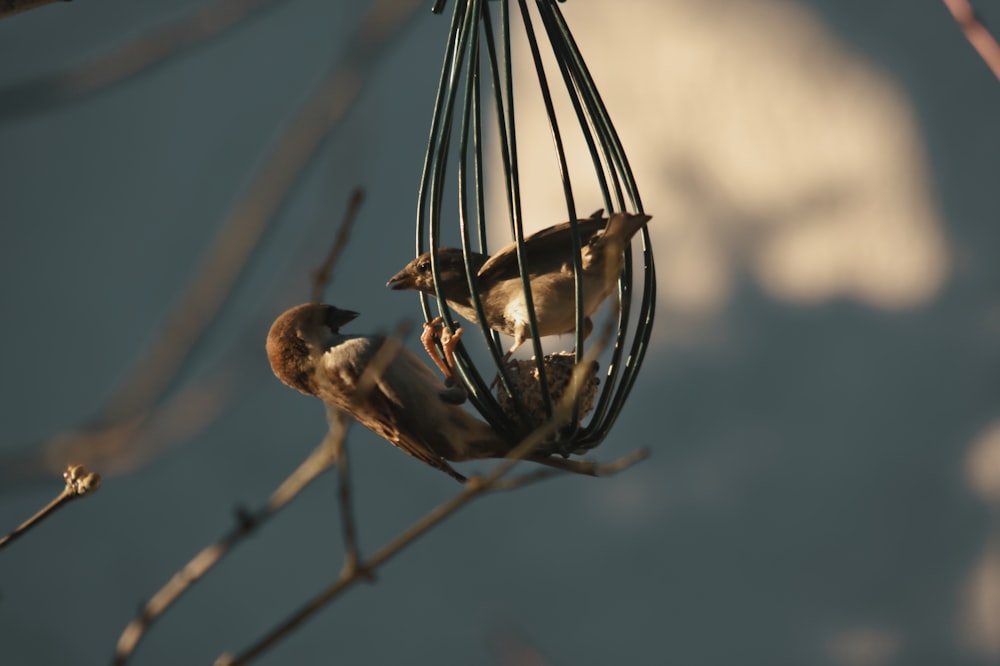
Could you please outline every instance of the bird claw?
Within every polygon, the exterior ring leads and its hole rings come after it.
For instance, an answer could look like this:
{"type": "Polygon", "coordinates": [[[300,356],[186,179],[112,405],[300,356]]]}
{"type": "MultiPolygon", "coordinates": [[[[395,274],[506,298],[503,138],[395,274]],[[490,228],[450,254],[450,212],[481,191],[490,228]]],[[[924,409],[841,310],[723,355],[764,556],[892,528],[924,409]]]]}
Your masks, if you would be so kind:
{"type": "Polygon", "coordinates": [[[457,328],[453,334],[444,325],[443,316],[439,316],[426,323],[420,339],[429,356],[445,377],[446,385],[451,386],[456,383],[453,371],[455,367],[454,352],[463,334],[463,328],[457,328]],[[440,342],[443,354],[443,359],[436,346],[434,342],[440,342]]]}

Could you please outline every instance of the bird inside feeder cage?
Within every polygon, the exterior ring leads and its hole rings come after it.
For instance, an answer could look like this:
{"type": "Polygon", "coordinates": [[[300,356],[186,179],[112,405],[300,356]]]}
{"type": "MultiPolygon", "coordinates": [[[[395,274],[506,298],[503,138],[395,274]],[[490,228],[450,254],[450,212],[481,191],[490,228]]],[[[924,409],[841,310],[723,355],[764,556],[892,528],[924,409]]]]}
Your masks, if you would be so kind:
{"type": "MultiPolygon", "coordinates": [[[[565,20],[554,0],[536,0],[534,18],[525,0],[456,0],[433,117],[418,205],[415,258],[387,282],[391,288],[418,290],[427,322],[437,317],[453,336],[459,328],[454,313],[478,325],[494,368],[483,376],[466,351],[467,333],[455,351],[454,369],[476,408],[499,433],[514,440],[542,425],[556,423],[545,449],[566,456],[593,448],[605,438],[631,390],[649,342],[653,321],[655,278],[647,222],[628,161],[609,116],[565,20]],[[536,141],[518,144],[511,59],[511,33],[522,29],[546,109],[569,220],[525,236],[518,169],[518,159],[551,158],[536,141]],[[504,174],[510,243],[490,253],[486,238],[484,169],[497,168],[504,174]],[[554,57],[558,78],[575,114],[572,133],[562,131],[551,96],[556,91],[542,62],[541,44],[547,44],[554,57]],[[588,198],[600,194],[605,206],[588,217],[576,216],[574,182],[594,183],[588,198]],[[585,142],[592,159],[590,164],[567,164],[563,137],[585,142]],[[590,335],[595,328],[592,317],[610,297],[618,303],[611,313],[610,335],[590,335]],[[540,337],[573,333],[573,350],[544,355],[540,337]],[[500,158],[490,165],[483,154],[485,119],[493,119],[500,158]],[[633,241],[641,242],[641,278],[633,280],[633,241]],[[600,381],[597,358],[605,344],[611,344],[604,379],[600,381]],[[455,183],[458,196],[454,211],[445,205],[445,184],[455,183]],[[529,361],[512,357],[513,353],[527,343],[534,355],[529,361]],[[511,347],[503,351],[498,332],[514,338],[511,347]],[[437,316],[430,310],[430,300],[437,301],[437,316]],[[457,239],[452,244],[442,242],[442,235],[457,239]]],[[[427,349],[443,370],[448,367],[430,341],[427,349]]]]}
{"type": "MultiPolygon", "coordinates": [[[[512,355],[532,334],[518,257],[518,243],[512,243],[490,256],[474,254],[471,267],[476,271],[473,289],[467,280],[462,249],[443,247],[436,250],[441,279],[438,286],[449,307],[469,321],[477,323],[477,313],[472,300],[472,289],[477,290],[489,328],[512,337],[514,342],[501,360],[512,383],[508,390],[499,386],[495,395],[505,416],[518,424],[518,431],[524,435],[549,419],[541,393],[540,372],[534,362],[511,359],[512,355]],[[528,412],[527,418],[520,418],[512,395],[520,395],[528,412]]],[[[540,337],[573,333],[576,329],[575,277],[571,225],[566,222],[539,231],[524,239],[524,254],[537,330],[540,337]]],[[[587,338],[593,330],[592,316],[616,287],[624,266],[624,251],[634,235],[651,219],[648,215],[617,213],[605,218],[599,209],[589,219],[576,221],[582,246],[579,254],[583,289],[583,338],[587,338]]],[[[386,285],[394,290],[413,289],[432,296],[436,293],[429,252],[425,252],[392,277],[386,285]]],[[[570,387],[575,361],[575,354],[558,353],[544,356],[543,365],[552,401],[559,401],[570,387]]],[[[598,386],[596,361],[590,361],[585,379],[576,390],[580,392],[579,420],[586,417],[594,407],[598,386]]],[[[447,365],[429,344],[428,352],[444,373],[449,371],[447,365]]],[[[498,372],[493,384],[501,378],[498,372]]]]}
{"type": "Polygon", "coordinates": [[[427,323],[421,340],[449,382],[444,384],[416,357],[385,337],[340,332],[358,313],[311,302],[288,310],[271,325],[266,346],[271,368],[284,383],[351,416],[410,455],[462,482],[466,479],[448,463],[512,455],[574,473],[596,474],[594,465],[564,459],[597,446],[606,437],[632,387],[650,339],[656,288],[647,222],[625,155],[606,111],[563,18],[552,0],[537,0],[537,10],[577,116],[579,130],[592,155],[594,175],[605,205],[589,217],[578,218],[560,131],[526,0],[517,3],[547,111],[570,220],[526,236],[523,231],[511,69],[509,1],[500,0],[496,28],[490,7],[482,0],[457,1],[433,119],[417,214],[417,258],[389,280],[389,287],[418,290],[427,323]],[[486,240],[483,183],[482,118],[495,112],[512,242],[490,254],[486,240]],[[457,135],[458,245],[442,246],[443,194],[453,136],[457,135]],[[493,363],[489,388],[467,352],[452,311],[478,325],[493,363]],[[573,333],[574,350],[544,355],[540,337],[573,333]],[[614,326],[596,330],[592,317],[617,289],[614,326]],[[642,280],[633,282],[633,239],[642,239],[642,280]],[[541,427],[545,432],[530,451],[516,444],[541,427]],[[598,356],[612,339],[604,379],[599,378],[598,356]],[[535,355],[529,360],[512,358],[515,351],[528,342],[535,355]],[[480,421],[460,407],[468,397],[487,422],[480,421]],[[506,353],[500,349],[499,332],[514,338],[506,353]],[[476,244],[473,249],[470,202],[474,203],[476,244]],[[439,315],[432,316],[429,297],[436,299],[439,315]],[[492,103],[482,103],[482,90],[492,94],[492,103]]]}

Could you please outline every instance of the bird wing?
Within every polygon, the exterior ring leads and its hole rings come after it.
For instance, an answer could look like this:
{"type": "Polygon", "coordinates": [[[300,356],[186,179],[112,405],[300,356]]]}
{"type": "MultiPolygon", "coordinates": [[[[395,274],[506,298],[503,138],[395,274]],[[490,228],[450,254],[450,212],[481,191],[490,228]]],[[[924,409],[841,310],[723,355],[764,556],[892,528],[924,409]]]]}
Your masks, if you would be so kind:
{"type": "Polygon", "coordinates": [[[471,251],[469,251],[468,254],[472,270],[475,273],[489,260],[489,255],[471,251]]]}
{"type": "MultiPolygon", "coordinates": [[[[439,392],[445,388],[431,370],[405,348],[400,348],[398,354],[375,380],[367,396],[359,400],[340,401],[339,406],[363,425],[411,456],[464,482],[466,478],[455,471],[438,451],[451,449],[433,418],[440,401],[439,392]]],[[[380,336],[354,338],[343,344],[355,349],[341,349],[335,364],[327,363],[328,375],[337,392],[349,397],[350,392],[341,390],[338,385],[343,386],[350,380],[350,386],[356,386],[372,359],[386,340],[380,336]]]]}
{"type": "MultiPolygon", "coordinates": [[[[564,257],[568,262],[572,248],[569,222],[565,222],[541,230],[525,238],[526,259],[528,266],[548,258],[559,258],[564,257]]],[[[478,276],[481,283],[486,284],[518,277],[517,246],[516,242],[510,244],[491,256],[479,271],[478,276]]],[[[582,246],[586,245],[593,237],[605,227],[608,218],[600,217],[592,217],[576,221],[582,246]]]]}

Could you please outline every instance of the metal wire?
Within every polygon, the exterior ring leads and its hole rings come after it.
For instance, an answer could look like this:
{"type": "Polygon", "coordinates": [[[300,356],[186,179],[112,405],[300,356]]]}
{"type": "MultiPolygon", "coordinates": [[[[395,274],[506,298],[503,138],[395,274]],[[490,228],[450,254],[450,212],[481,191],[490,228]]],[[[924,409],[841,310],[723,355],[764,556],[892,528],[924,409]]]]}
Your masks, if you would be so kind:
{"type": "MultiPolygon", "coordinates": [[[[453,333],[453,316],[443,297],[437,251],[440,246],[442,209],[450,156],[457,159],[458,218],[468,286],[482,335],[499,374],[499,381],[524,421],[527,409],[512,387],[499,337],[488,325],[469,252],[487,253],[482,125],[484,113],[490,113],[496,120],[507,207],[528,313],[532,347],[546,412],[554,413],[529,284],[522,218],[512,70],[510,0],[456,0],[437,95],[419,195],[416,228],[416,254],[429,250],[438,310],[453,333]],[[450,155],[456,115],[459,119],[457,155],[450,155]],[[499,4],[496,26],[491,5],[499,4]],[[470,219],[470,199],[474,206],[474,219],[470,219]],[[483,106],[484,93],[493,100],[483,106]]],[[[544,39],[552,50],[565,91],[571,101],[581,139],[586,142],[606,211],[643,210],[629,163],[609,115],[562,14],[554,0],[534,0],[544,39]]],[[[641,228],[642,275],[635,331],[629,335],[635,292],[631,246],[625,249],[625,266],[619,281],[620,308],[608,368],[593,414],[585,427],[574,427],[560,434],[559,451],[580,452],[598,445],[607,436],[633,386],[650,341],[655,307],[655,273],[648,229],[641,228]]],[[[571,228],[576,312],[576,363],[584,357],[581,242],[570,170],[535,27],[527,0],[516,0],[551,132],[571,228]]],[[[477,368],[460,345],[456,356],[458,371],[474,405],[495,429],[513,439],[520,430],[503,412],[477,368]]],[[[432,319],[429,296],[420,294],[425,319],[432,319]]],[[[440,14],[445,0],[437,0],[432,11],[440,14]]]]}

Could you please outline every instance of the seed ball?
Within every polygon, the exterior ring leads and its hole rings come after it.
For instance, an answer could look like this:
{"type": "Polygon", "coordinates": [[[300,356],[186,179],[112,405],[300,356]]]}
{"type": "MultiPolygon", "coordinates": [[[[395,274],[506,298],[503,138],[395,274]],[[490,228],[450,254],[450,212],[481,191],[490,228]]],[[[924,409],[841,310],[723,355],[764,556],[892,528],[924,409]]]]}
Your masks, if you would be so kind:
{"type": "MultiPolygon", "coordinates": [[[[511,391],[524,405],[527,419],[523,419],[517,408],[516,401],[510,397],[501,382],[497,380],[496,398],[505,416],[516,425],[521,436],[526,435],[547,422],[548,418],[535,359],[528,360],[510,359],[506,366],[511,383],[511,391]]],[[[559,413],[560,399],[570,385],[575,365],[575,355],[571,352],[560,352],[544,356],[543,362],[549,391],[553,405],[554,415],[559,413]]],[[[580,421],[594,409],[599,383],[597,376],[599,364],[593,360],[588,371],[584,371],[579,392],[579,409],[578,416],[580,421]]],[[[572,406],[570,402],[564,422],[536,452],[543,454],[557,453],[565,455],[576,452],[559,446],[559,431],[570,424],[572,417],[572,406]]]]}

